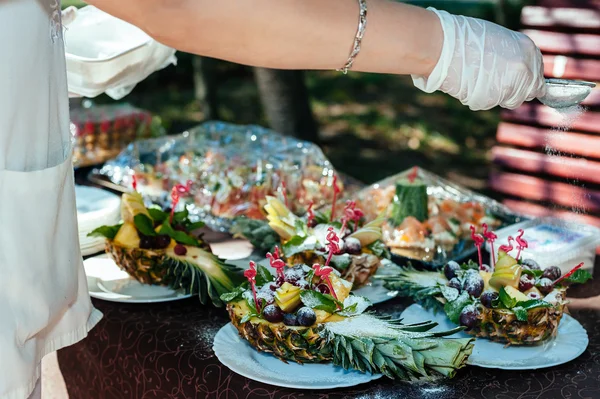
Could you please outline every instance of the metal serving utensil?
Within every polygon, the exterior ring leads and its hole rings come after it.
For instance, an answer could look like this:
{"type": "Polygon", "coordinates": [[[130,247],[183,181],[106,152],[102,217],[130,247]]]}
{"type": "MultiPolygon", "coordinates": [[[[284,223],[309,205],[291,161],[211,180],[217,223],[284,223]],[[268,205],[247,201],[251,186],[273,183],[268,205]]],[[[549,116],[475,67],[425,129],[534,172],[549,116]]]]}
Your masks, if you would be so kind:
{"type": "Polygon", "coordinates": [[[578,105],[591,93],[591,91],[596,85],[595,83],[583,81],[549,78],[551,79],[546,79],[547,92],[545,96],[538,98],[540,102],[550,107],[558,109],[566,108],[578,105]]]}

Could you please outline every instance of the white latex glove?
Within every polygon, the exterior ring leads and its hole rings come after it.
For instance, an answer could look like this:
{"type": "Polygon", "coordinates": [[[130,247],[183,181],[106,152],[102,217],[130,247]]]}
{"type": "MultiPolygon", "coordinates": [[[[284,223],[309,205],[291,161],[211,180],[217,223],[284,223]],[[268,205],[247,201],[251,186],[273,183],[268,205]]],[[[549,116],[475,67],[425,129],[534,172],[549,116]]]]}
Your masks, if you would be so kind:
{"type": "Polygon", "coordinates": [[[524,102],[544,95],[546,90],[543,72],[543,62],[541,52],[527,35],[504,28],[499,25],[479,19],[455,15],[429,8],[436,13],[441,22],[444,34],[444,41],[440,57],[437,64],[428,78],[420,76],[412,76],[414,85],[418,88],[429,93],[440,90],[456,98],[473,110],[485,110],[498,106],[511,109],[517,108],[524,102]]]}

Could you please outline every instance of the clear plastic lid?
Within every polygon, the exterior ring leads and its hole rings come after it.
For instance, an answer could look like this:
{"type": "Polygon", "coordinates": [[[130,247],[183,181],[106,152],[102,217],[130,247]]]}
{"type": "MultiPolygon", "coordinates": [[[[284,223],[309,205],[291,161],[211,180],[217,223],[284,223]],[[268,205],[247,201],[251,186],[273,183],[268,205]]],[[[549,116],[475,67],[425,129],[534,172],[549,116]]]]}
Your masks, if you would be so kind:
{"type": "MultiPolygon", "coordinates": [[[[498,237],[494,244],[496,248],[507,243],[508,236],[516,237],[519,233],[519,229],[525,230],[522,238],[527,241],[529,247],[522,251],[522,258],[532,258],[542,265],[551,265],[560,264],[583,255],[583,251],[595,252],[596,247],[600,245],[600,229],[593,226],[571,222],[549,217],[545,217],[512,225],[496,231],[498,237]]],[[[488,252],[492,249],[487,241],[486,245],[488,252]]]]}

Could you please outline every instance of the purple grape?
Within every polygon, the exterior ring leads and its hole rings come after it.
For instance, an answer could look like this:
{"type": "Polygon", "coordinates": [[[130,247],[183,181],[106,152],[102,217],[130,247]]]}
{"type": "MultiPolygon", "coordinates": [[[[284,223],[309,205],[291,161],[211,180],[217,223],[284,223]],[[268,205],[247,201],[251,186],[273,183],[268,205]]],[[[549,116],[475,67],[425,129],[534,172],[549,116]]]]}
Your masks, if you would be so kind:
{"type": "Polygon", "coordinates": [[[263,311],[263,315],[264,319],[270,322],[275,323],[280,322],[284,320],[284,314],[278,306],[271,304],[265,307],[263,311]]]}
{"type": "Polygon", "coordinates": [[[480,300],[483,306],[487,308],[492,308],[492,302],[498,299],[499,295],[497,292],[491,291],[484,291],[480,297],[480,300]]]}
{"type": "Polygon", "coordinates": [[[484,282],[482,278],[478,272],[474,271],[467,273],[463,283],[463,289],[469,293],[472,297],[477,298],[482,294],[484,287],[484,282]]]}
{"type": "Polygon", "coordinates": [[[465,326],[467,331],[468,330],[472,329],[477,323],[479,312],[474,305],[466,305],[463,309],[460,315],[459,322],[460,320],[460,325],[465,326]]]}
{"type": "Polygon", "coordinates": [[[448,286],[452,288],[454,288],[460,291],[462,290],[462,285],[460,281],[457,277],[453,277],[448,283],[448,286]]]}
{"type": "Polygon", "coordinates": [[[316,288],[317,291],[323,294],[330,294],[330,290],[328,286],[325,284],[319,284],[316,288]]]}
{"type": "Polygon", "coordinates": [[[535,278],[527,274],[522,274],[520,278],[519,285],[519,291],[524,292],[530,289],[534,286],[535,282],[535,278]]]}
{"type": "Polygon", "coordinates": [[[551,280],[554,281],[561,277],[561,269],[557,266],[550,266],[544,270],[542,276],[551,280]]]}
{"type": "Polygon", "coordinates": [[[167,248],[169,245],[171,241],[171,240],[170,236],[166,235],[158,235],[156,238],[156,247],[162,249],[167,248]]]}
{"type": "Polygon", "coordinates": [[[540,291],[542,294],[546,295],[552,291],[553,289],[553,281],[548,278],[544,277],[540,279],[536,285],[536,286],[540,291]]]}
{"type": "Polygon", "coordinates": [[[187,249],[184,245],[180,244],[177,244],[174,248],[174,253],[179,256],[185,256],[187,253],[187,249]]]}
{"type": "Polygon", "coordinates": [[[353,254],[360,254],[362,251],[362,247],[360,242],[357,238],[349,237],[344,240],[344,249],[346,253],[353,254]]]}
{"type": "Polygon", "coordinates": [[[275,281],[275,286],[276,284],[277,288],[282,286],[285,281],[285,278],[284,278],[280,276],[278,276],[275,281]]]}
{"type": "Polygon", "coordinates": [[[141,236],[140,239],[140,244],[139,244],[141,249],[151,249],[156,247],[156,245],[155,238],[150,236],[141,236]]]}
{"type": "Polygon", "coordinates": [[[283,318],[283,323],[287,326],[297,326],[298,324],[296,315],[291,313],[284,313],[283,318]]]}
{"type": "Polygon", "coordinates": [[[312,326],[316,321],[316,314],[312,308],[308,307],[301,307],[297,312],[296,316],[298,325],[306,327],[312,326]]]}
{"type": "Polygon", "coordinates": [[[541,299],[541,295],[534,291],[530,292],[526,295],[531,299],[541,299]]]}
{"type": "Polygon", "coordinates": [[[453,278],[457,277],[457,276],[456,272],[460,270],[460,266],[457,262],[453,261],[450,261],[445,265],[443,270],[444,274],[449,281],[453,278]]]}
{"type": "Polygon", "coordinates": [[[486,264],[482,264],[481,269],[481,271],[486,272],[492,272],[492,268],[488,265],[486,264]]]}
{"type": "Polygon", "coordinates": [[[539,265],[535,260],[531,259],[523,259],[521,263],[524,268],[531,270],[541,270],[540,266],[539,265]]]}

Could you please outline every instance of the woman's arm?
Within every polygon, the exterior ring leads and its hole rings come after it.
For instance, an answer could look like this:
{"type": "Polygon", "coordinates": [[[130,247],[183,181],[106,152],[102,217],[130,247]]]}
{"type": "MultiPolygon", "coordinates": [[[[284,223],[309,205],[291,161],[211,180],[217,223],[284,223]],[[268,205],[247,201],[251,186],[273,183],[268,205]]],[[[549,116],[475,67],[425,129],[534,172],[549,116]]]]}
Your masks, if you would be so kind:
{"type": "MultiPolygon", "coordinates": [[[[111,0],[86,0],[91,4],[113,15],[136,25],[162,43],[184,51],[250,65],[282,69],[336,69],[344,65],[351,51],[358,24],[358,0],[111,0]]],[[[360,52],[351,70],[357,71],[428,76],[436,64],[442,48],[443,34],[439,19],[433,12],[405,4],[383,0],[368,0],[367,25],[360,52]]]]}

